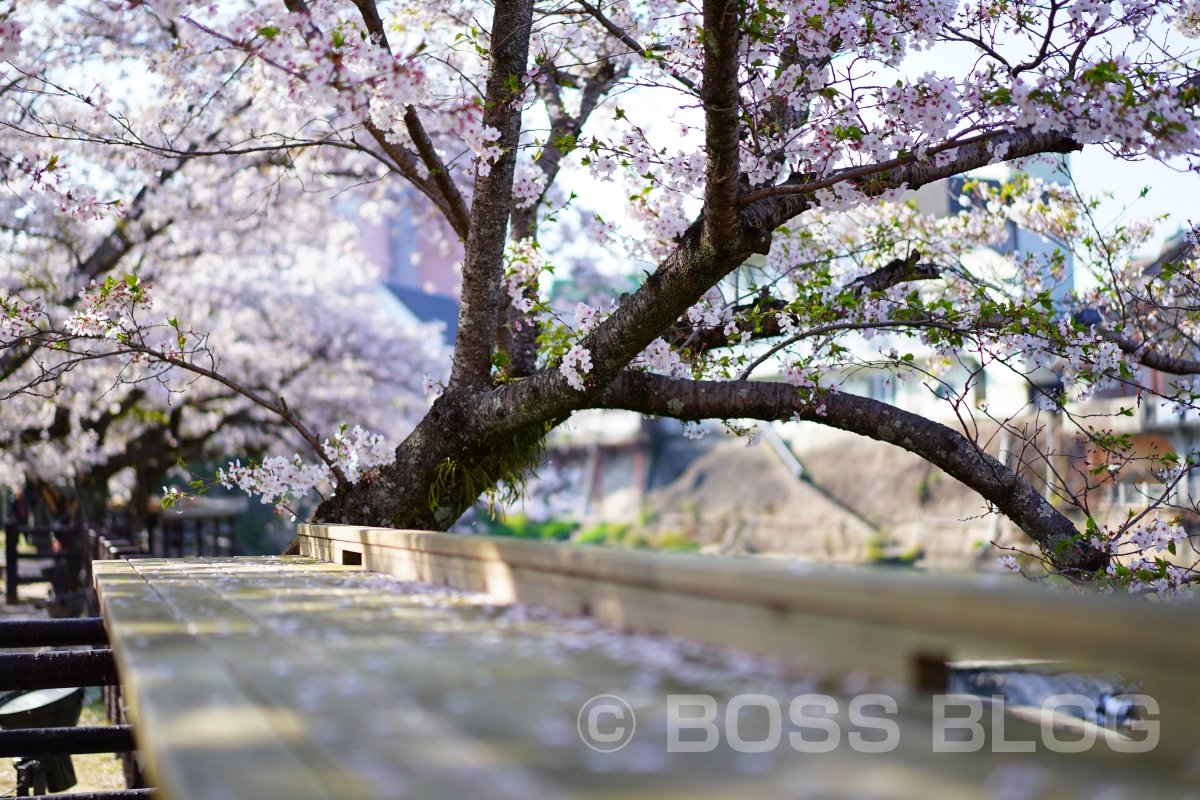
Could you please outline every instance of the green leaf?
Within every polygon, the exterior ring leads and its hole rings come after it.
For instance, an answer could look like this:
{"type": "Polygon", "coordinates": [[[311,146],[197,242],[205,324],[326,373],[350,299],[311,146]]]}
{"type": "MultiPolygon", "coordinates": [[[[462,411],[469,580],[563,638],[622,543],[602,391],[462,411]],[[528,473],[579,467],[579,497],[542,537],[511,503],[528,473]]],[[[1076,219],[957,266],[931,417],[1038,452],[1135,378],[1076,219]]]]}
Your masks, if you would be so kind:
{"type": "Polygon", "coordinates": [[[857,142],[862,140],[865,134],[863,130],[856,126],[836,126],[833,131],[834,136],[840,140],[844,140],[849,139],[857,142]]]}

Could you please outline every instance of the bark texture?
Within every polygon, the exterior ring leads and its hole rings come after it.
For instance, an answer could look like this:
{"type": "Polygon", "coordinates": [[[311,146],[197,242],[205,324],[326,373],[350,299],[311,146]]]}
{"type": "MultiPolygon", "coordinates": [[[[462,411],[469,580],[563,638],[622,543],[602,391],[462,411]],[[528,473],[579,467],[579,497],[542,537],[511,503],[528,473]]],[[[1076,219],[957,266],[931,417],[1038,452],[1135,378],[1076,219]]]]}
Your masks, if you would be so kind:
{"type": "Polygon", "coordinates": [[[456,349],[450,383],[454,388],[489,381],[501,299],[506,233],[513,203],[512,189],[521,124],[521,81],[525,76],[533,11],[533,0],[498,0],[495,5],[483,124],[501,132],[495,144],[504,152],[485,174],[477,176],[463,263],[463,280],[456,349]]]}

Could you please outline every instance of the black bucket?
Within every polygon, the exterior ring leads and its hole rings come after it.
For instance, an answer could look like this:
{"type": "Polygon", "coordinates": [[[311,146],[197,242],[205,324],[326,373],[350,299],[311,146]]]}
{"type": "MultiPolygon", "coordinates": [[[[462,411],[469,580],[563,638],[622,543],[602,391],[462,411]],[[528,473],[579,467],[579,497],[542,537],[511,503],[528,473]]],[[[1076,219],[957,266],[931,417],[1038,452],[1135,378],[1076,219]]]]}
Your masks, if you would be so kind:
{"type": "MultiPolygon", "coordinates": [[[[84,698],[84,688],[58,688],[0,694],[0,729],[18,729],[77,726],[80,717],[84,698]]],[[[18,773],[18,790],[28,788],[37,793],[60,792],[75,785],[77,781],[70,755],[40,755],[32,754],[13,760],[18,773]]]]}

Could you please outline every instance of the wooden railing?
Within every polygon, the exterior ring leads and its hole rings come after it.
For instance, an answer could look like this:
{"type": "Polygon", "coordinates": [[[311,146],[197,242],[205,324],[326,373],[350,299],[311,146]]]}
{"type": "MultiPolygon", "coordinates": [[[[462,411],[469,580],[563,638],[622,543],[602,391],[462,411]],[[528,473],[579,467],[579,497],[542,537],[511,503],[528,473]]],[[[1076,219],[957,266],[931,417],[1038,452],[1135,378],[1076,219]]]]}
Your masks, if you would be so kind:
{"type": "Polygon", "coordinates": [[[898,574],[884,569],[836,569],[811,563],[699,556],[589,547],[502,538],[329,525],[301,525],[299,539],[301,554],[419,581],[491,594],[500,602],[524,602],[591,617],[620,628],[676,635],[780,658],[808,672],[898,680],[927,689],[938,664],[962,660],[1050,659],[1081,670],[1118,671],[1160,701],[1162,731],[1160,751],[1182,759],[1191,753],[1200,734],[1200,615],[1192,607],[1172,607],[1127,597],[1053,592],[1009,575],[898,574]]]}
{"type": "Polygon", "coordinates": [[[50,581],[59,592],[66,580],[72,576],[77,580],[84,557],[82,546],[82,533],[79,529],[66,526],[28,526],[10,522],[5,527],[5,569],[6,603],[12,605],[18,602],[19,585],[45,581],[50,581]],[[19,567],[21,560],[36,560],[50,560],[51,565],[42,576],[22,576],[19,567]],[[19,541],[23,536],[33,547],[33,552],[22,552],[19,548],[19,541]]]}

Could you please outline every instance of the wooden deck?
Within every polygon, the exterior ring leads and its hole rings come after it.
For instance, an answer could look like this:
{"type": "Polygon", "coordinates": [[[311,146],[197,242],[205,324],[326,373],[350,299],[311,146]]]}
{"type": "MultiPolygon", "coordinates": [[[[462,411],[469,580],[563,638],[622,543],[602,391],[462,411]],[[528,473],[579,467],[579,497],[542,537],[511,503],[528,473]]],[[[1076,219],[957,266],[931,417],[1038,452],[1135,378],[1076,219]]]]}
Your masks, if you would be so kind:
{"type": "MultiPolygon", "coordinates": [[[[1179,772],[1174,750],[1140,755],[1114,754],[1103,743],[1087,753],[1061,755],[1040,747],[1032,754],[930,752],[933,733],[929,699],[894,683],[861,685],[898,697],[899,746],[890,753],[861,754],[844,745],[829,754],[796,753],[788,744],[788,698],[818,688],[819,674],[711,650],[658,637],[621,633],[592,620],[533,613],[507,599],[419,586],[355,567],[303,557],[97,561],[96,583],[146,768],[167,800],[307,800],[311,798],[669,798],[764,797],[985,798],[997,796],[997,785],[1032,774],[1044,785],[1039,798],[1089,798],[1100,787],[1123,789],[1128,797],[1183,797],[1194,779],[1179,772]],[[747,755],[722,744],[710,753],[668,753],[666,695],[712,693],[719,702],[743,692],[766,692],[782,700],[784,741],[772,752],[747,755]],[[630,745],[612,754],[590,750],[577,733],[580,710],[588,699],[605,693],[626,699],[638,720],[630,745]]],[[[765,718],[744,715],[740,733],[748,740],[763,738],[765,718]]],[[[1039,728],[1009,719],[1008,739],[1037,739],[1039,728]]],[[[827,643],[811,638],[788,646],[820,652],[827,643]]],[[[729,630],[729,621],[712,617],[714,630],[729,630]]],[[[842,729],[851,731],[842,703],[842,729]]]]}

